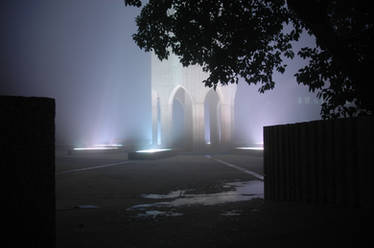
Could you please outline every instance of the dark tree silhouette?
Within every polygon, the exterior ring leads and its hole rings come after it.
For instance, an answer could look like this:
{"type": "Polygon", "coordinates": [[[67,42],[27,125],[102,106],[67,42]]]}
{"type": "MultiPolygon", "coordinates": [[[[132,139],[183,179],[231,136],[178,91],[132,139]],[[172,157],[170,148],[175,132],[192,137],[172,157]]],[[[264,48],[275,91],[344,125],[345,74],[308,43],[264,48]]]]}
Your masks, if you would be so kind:
{"type": "MultiPolygon", "coordinates": [[[[249,84],[260,84],[260,93],[273,88],[275,83],[272,77],[274,70],[283,73],[287,66],[282,58],[294,58],[294,53],[291,41],[297,41],[303,29],[316,36],[317,48],[306,47],[297,52],[303,58],[310,62],[295,74],[298,83],[308,86],[310,91],[317,92],[317,96],[323,99],[321,114],[322,118],[333,118],[373,113],[373,106],[370,87],[370,81],[373,49],[371,45],[373,37],[373,22],[371,18],[372,8],[368,1],[354,1],[310,0],[306,1],[290,0],[256,0],[149,0],[137,18],[138,31],[133,37],[138,46],[146,51],[154,51],[160,60],[167,59],[171,51],[177,55],[184,66],[198,64],[211,75],[204,81],[206,86],[215,87],[219,84],[237,83],[240,76],[249,84]]],[[[141,0],[125,0],[126,5],[141,6],[141,0]]]]}
{"type": "Polygon", "coordinates": [[[311,91],[318,90],[318,96],[324,99],[322,107],[322,117],[327,118],[333,118],[341,116],[352,116],[360,114],[373,114],[373,100],[371,88],[371,80],[372,76],[371,69],[373,62],[373,20],[371,16],[373,12],[373,8],[369,1],[319,1],[315,0],[311,1],[307,1],[287,0],[288,7],[297,15],[298,20],[310,33],[315,35],[318,47],[316,49],[304,48],[298,53],[303,57],[310,60],[309,65],[301,69],[296,75],[297,82],[308,86],[311,91]]]}

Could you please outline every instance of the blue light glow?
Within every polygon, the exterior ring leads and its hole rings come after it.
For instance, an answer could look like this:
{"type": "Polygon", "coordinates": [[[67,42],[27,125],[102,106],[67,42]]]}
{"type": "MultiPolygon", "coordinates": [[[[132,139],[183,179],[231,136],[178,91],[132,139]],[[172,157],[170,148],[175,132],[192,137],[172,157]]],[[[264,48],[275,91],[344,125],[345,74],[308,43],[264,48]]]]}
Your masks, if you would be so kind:
{"type": "Polygon", "coordinates": [[[117,147],[80,147],[76,148],[74,148],[72,149],[78,151],[87,150],[115,150],[119,148],[117,147]]]}
{"type": "Polygon", "coordinates": [[[136,151],[138,153],[153,153],[167,151],[171,151],[171,149],[165,148],[163,149],[148,149],[136,151]]]}

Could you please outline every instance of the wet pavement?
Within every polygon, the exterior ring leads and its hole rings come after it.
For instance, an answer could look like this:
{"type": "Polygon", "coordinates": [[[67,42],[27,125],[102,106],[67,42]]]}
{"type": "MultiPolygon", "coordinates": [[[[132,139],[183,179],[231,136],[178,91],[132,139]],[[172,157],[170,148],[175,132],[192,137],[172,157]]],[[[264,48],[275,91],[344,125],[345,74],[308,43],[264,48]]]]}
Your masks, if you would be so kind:
{"type": "MultiPolygon", "coordinates": [[[[144,212],[136,215],[143,217],[149,215],[154,217],[154,212],[151,211],[158,211],[149,209],[163,209],[183,207],[195,205],[206,206],[212,206],[220,204],[227,204],[236,202],[247,201],[257,198],[263,199],[263,181],[251,180],[250,181],[226,183],[222,185],[224,191],[215,193],[196,194],[190,193],[196,191],[195,189],[173,191],[166,194],[143,194],[142,197],[146,199],[151,199],[164,200],[162,201],[138,204],[126,209],[130,211],[144,212]],[[164,201],[168,199],[171,201],[164,201]]],[[[177,215],[168,215],[171,216],[180,216],[184,214],[179,214],[177,215]]],[[[167,216],[169,212],[162,212],[167,216]]]]}
{"type": "MultiPolygon", "coordinates": [[[[215,247],[240,247],[243,242],[258,247],[281,247],[282,245],[304,247],[324,247],[320,244],[335,246],[338,243],[347,244],[354,241],[353,229],[358,232],[361,227],[357,212],[349,209],[308,206],[292,203],[281,203],[267,202],[263,201],[262,158],[258,156],[227,154],[206,156],[206,154],[196,155],[180,155],[165,159],[146,161],[126,161],[126,154],[107,154],[103,156],[95,154],[67,155],[61,152],[56,158],[56,189],[57,247],[215,247]],[[348,222],[350,228],[344,227],[348,222]]],[[[359,211],[364,217],[367,212],[359,211]]]]}

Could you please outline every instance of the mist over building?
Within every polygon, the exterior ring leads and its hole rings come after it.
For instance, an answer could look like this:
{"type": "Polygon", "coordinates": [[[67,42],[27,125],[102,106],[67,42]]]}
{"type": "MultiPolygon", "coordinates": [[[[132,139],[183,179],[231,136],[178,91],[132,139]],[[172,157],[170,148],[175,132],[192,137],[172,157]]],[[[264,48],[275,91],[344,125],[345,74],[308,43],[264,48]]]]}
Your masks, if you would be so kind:
{"type": "MultiPolygon", "coordinates": [[[[56,98],[56,144],[81,145],[116,142],[127,144],[134,143],[148,145],[155,141],[152,135],[152,92],[151,55],[140,50],[130,36],[136,31],[135,18],[139,11],[135,8],[126,8],[121,0],[110,1],[100,0],[73,0],[59,1],[41,0],[31,1],[2,1],[1,16],[1,31],[4,35],[0,47],[2,55],[0,77],[1,82],[0,95],[44,96],[56,98]]],[[[259,94],[256,85],[248,86],[243,80],[239,80],[234,98],[233,111],[232,143],[251,144],[262,143],[262,126],[267,125],[305,121],[319,119],[320,101],[304,87],[297,84],[293,75],[304,62],[299,58],[294,58],[289,64],[285,74],[274,74],[276,85],[274,90],[259,94]]],[[[314,42],[311,37],[304,35],[299,43],[295,45],[296,49],[314,42]]],[[[204,126],[204,142],[213,142],[214,137],[206,134],[208,129],[204,126]]],[[[216,130],[216,136],[222,137],[222,133],[216,130]]]]}

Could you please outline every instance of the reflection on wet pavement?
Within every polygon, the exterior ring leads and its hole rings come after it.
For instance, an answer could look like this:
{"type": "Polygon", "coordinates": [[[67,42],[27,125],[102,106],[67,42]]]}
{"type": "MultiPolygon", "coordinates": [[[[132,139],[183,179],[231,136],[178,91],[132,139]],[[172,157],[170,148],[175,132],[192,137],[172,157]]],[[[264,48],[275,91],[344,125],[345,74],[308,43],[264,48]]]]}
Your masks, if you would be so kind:
{"type": "Polygon", "coordinates": [[[83,209],[95,209],[100,208],[98,206],[94,205],[77,205],[79,206],[75,206],[74,208],[83,209]]]}
{"type": "MultiPolygon", "coordinates": [[[[257,180],[252,180],[250,181],[224,183],[223,188],[228,188],[229,190],[224,192],[205,194],[192,194],[187,192],[192,190],[181,190],[173,191],[167,194],[143,194],[142,197],[148,199],[171,200],[169,201],[163,201],[150,203],[138,204],[126,209],[133,212],[135,210],[140,211],[146,211],[141,215],[144,216],[148,212],[148,216],[156,216],[161,214],[157,212],[151,212],[146,209],[157,208],[170,208],[197,205],[210,206],[220,204],[251,200],[257,198],[263,198],[264,192],[263,181],[257,180]]],[[[239,213],[232,212],[226,215],[238,215],[239,213]]]]}
{"type": "Polygon", "coordinates": [[[140,195],[144,198],[151,199],[170,199],[184,196],[185,190],[176,190],[178,191],[173,191],[165,195],[155,194],[146,194],[140,195]]]}
{"type": "Polygon", "coordinates": [[[220,214],[223,216],[240,216],[240,211],[238,210],[231,210],[229,211],[227,211],[220,214]]]}
{"type": "Polygon", "coordinates": [[[143,212],[145,213],[140,213],[136,216],[139,217],[149,217],[156,218],[157,216],[161,216],[174,217],[181,216],[184,214],[171,211],[164,211],[154,210],[151,210],[147,211],[143,212]]]}

